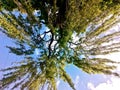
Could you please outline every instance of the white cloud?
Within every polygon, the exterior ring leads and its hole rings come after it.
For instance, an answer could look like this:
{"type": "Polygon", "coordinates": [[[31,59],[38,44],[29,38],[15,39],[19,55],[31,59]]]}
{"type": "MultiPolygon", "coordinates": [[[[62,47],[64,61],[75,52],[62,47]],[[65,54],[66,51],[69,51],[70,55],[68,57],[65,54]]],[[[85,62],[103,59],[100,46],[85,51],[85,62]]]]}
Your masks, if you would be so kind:
{"type": "MultiPolygon", "coordinates": [[[[96,86],[92,83],[89,82],[87,85],[89,90],[120,90],[120,78],[119,78],[112,76],[111,75],[110,79],[103,83],[100,83],[100,84],[96,86]]],[[[101,57],[106,58],[113,60],[114,61],[120,62],[120,57],[119,59],[120,53],[120,52],[116,52],[118,53],[112,53],[107,55],[101,56],[101,55],[97,57],[103,58],[101,57]]],[[[119,73],[120,71],[120,65],[117,65],[117,67],[114,71],[119,73]]]]}
{"type": "Polygon", "coordinates": [[[60,80],[57,80],[56,84],[57,88],[58,86],[59,88],[60,80]]]}
{"type": "Polygon", "coordinates": [[[73,41],[74,43],[79,41],[80,37],[76,35],[78,34],[77,33],[73,33],[72,36],[73,41]]]}
{"type": "Polygon", "coordinates": [[[120,62],[120,57],[119,59],[120,53],[120,52],[115,52],[117,53],[113,53],[106,55],[106,58],[116,61],[120,62]]]}
{"type": "MultiPolygon", "coordinates": [[[[75,31],[72,35],[72,40],[73,38],[72,42],[74,43],[78,43],[80,38],[75,31]]],[[[71,47],[74,48],[77,46],[73,44],[72,43],[71,47]]]]}
{"type": "Polygon", "coordinates": [[[78,74],[75,79],[75,88],[78,88],[80,79],[80,76],[78,74]]]}
{"type": "Polygon", "coordinates": [[[89,82],[87,85],[88,87],[88,89],[93,90],[94,90],[94,85],[93,84],[89,82]]]}
{"type": "Polygon", "coordinates": [[[55,45],[57,42],[58,41],[53,41],[51,47],[53,49],[54,49],[55,45]]]}
{"type": "Polygon", "coordinates": [[[112,77],[111,79],[104,83],[101,83],[95,87],[92,83],[88,83],[88,89],[91,90],[120,90],[120,79],[118,78],[112,77]]]}

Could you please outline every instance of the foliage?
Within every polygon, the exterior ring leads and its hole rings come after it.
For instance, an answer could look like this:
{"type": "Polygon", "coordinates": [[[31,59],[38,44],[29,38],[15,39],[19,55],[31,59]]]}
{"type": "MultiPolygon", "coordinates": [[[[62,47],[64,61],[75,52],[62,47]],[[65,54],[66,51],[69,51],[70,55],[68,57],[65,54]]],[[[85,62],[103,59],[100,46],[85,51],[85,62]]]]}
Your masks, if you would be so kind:
{"type": "Polygon", "coordinates": [[[112,43],[110,42],[112,41],[120,38],[120,37],[115,37],[120,35],[120,32],[113,32],[109,34],[105,34],[110,28],[120,21],[119,17],[120,7],[120,2],[116,0],[58,0],[0,0],[0,23],[1,31],[11,38],[15,39],[17,47],[6,46],[10,49],[10,52],[19,55],[24,55],[24,60],[18,63],[18,65],[6,69],[2,69],[3,72],[9,71],[9,73],[5,74],[1,81],[4,89],[12,83],[16,82],[12,89],[16,88],[16,87],[20,86],[21,90],[23,90],[26,88],[30,90],[35,90],[42,89],[46,87],[50,90],[56,90],[56,80],[59,78],[63,80],[69,84],[73,90],[75,90],[74,85],[70,77],[65,70],[65,66],[68,64],[72,64],[76,66],[86,72],[90,74],[102,73],[110,75],[114,75],[120,77],[118,73],[111,71],[117,67],[114,65],[108,65],[112,63],[117,64],[119,63],[103,58],[96,58],[97,55],[102,55],[114,52],[118,52],[120,49],[120,42],[112,43]],[[36,49],[39,51],[39,55],[35,58],[34,56],[36,49]],[[75,42],[74,36],[80,38],[75,42]],[[102,45],[106,43],[109,43],[109,45],[102,45]],[[84,58],[80,57],[84,54],[84,58]]]}

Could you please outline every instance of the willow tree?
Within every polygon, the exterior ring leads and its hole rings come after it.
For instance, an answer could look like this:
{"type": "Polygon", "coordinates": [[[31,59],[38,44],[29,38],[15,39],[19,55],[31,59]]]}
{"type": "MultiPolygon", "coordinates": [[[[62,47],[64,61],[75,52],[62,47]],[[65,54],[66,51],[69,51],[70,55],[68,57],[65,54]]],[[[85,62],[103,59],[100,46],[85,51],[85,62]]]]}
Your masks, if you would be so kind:
{"type": "Polygon", "coordinates": [[[58,0],[0,0],[0,30],[4,33],[9,37],[14,39],[17,47],[7,46],[10,50],[10,52],[15,54],[24,56],[24,60],[18,63],[14,66],[6,68],[1,70],[3,72],[7,72],[1,80],[3,89],[8,87],[13,83],[15,83],[12,88],[12,89],[16,88],[20,86],[21,90],[27,89],[30,90],[37,90],[42,89],[46,86],[48,90],[56,90],[56,83],[57,79],[62,79],[70,85],[73,90],[75,90],[74,84],[71,79],[69,75],[66,73],[65,68],[67,64],[72,64],[76,66],[86,72],[90,74],[103,73],[108,75],[112,75],[120,77],[118,73],[112,71],[116,68],[115,64],[119,64],[120,63],[104,58],[97,58],[96,55],[104,55],[113,52],[118,52],[120,49],[120,42],[119,38],[120,32],[118,31],[113,31],[108,34],[106,34],[112,26],[119,22],[120,2],[117,0],[58,0]],[[36,49],[38,54],[35,58],[35,54],[36,49]],[[116,41],[113,43],[110,41],[116,41]],[[77,39],[73,37],[77,37],[77,39]],[[84,54],[84,58],[82,57],[84,54]]]}

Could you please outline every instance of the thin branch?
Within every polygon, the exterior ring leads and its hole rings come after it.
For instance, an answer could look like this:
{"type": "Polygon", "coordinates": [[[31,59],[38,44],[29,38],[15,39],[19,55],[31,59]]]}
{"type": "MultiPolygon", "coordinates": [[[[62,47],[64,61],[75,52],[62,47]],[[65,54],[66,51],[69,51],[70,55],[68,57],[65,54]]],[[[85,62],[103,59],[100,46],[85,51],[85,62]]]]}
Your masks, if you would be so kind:
{"type": "Polygon", "coordinates": [[[52,30],[51,32],[52,36],[50,40],[51,40],[49,46],[48,47],[49,53],[48,58],[50,58],[51,54],[51,49],[52,51],[51,46],[54,40],[54,33],[53,35],[52,30]]]}

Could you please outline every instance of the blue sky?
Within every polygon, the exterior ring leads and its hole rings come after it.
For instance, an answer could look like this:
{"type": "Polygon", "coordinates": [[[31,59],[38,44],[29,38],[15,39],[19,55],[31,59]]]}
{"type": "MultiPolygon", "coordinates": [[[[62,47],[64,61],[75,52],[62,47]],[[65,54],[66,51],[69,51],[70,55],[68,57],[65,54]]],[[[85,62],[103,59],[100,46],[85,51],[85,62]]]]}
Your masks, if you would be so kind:
{"type": "MultiPolygon", "coordinates": [[[[112,87],[111,85],[114,85],[115,88],[115,86],[114,83],[119,82],[118,80],[120,80],[113,77],[114,76],[110,77],[112,76],[98,75],[90,75],[86,73],[85,73],[76,67],[72,65],[68,65],[66,68],[67,73],[71,76],[77,90],[102,90],[104,89],[99,89],[99,88],[111,86],[112,87]],[[112,84],[110,83],[114,82],[113,84],[112,84]]],[[[0,32],[0,69],[3,68],[10,66],[12,62],[14,62],[22,60],[23,57],[17,56],[11,53],[9,53],[9,49],[6,48],[6,45],[13,46],[15,46],[14,41],[6,36],[6,35],[0,32]]],[[[72,90],[67,83],[64,82],[60,80],[59,79],[57,83],[58,85],[58,90],[72,90]]],[[[118,56],[120,55],[118,52],[118,55],[114,56],[113,57],[113,58],[118,56]]],[[[109,90],[118,90],[116,89],[106,89],[109,90]]],[[[0,78],[2,77],[2,73],[0,73],[0,78]]],[[[110,56],[112,56],[111,54],[110,56]]],[[[117,85],[116,87],[118,87],[117,85]]],[[[7,90],[9,90],[8,88],[7,90]]]]}

